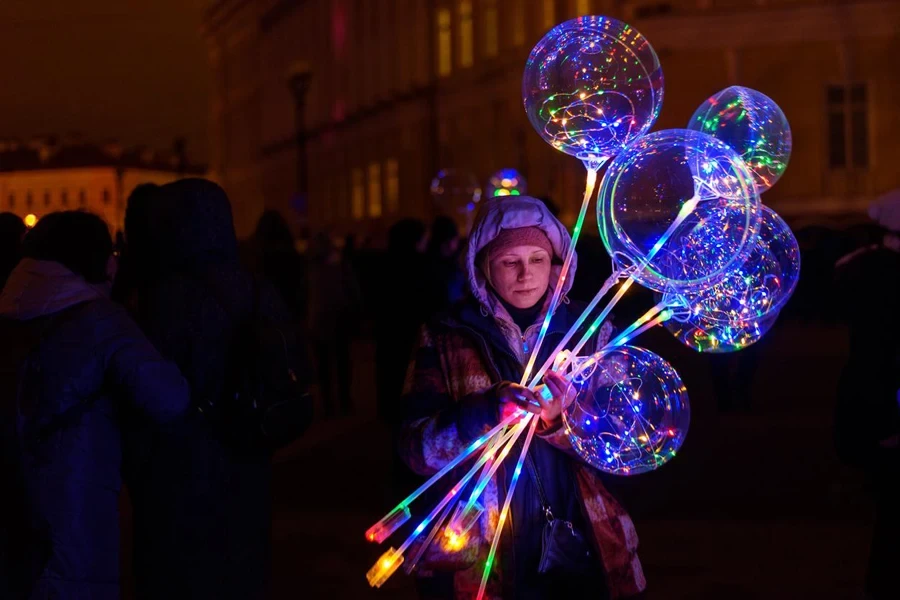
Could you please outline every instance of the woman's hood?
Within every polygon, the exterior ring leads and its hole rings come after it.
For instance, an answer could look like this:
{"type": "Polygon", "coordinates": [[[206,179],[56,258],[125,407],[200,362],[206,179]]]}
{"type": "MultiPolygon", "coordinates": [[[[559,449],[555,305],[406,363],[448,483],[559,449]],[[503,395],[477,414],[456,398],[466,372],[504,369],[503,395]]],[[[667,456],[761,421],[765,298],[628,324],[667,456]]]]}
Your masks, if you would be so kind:
{"type": "MultiPolygon", "coordinates": [[[[469,284],[473,295],[480,305],[493,314],[497,315],[497,302],[489,292],[485,276],[477,263],[477,255],[485,247],[503,230],[527,227],[537,227],[545,233],[550,241],[554,254],[554,264],[551,271],[550,282],[551,291],[555,291],[560,275],[562,262],[571,240],[569,232],[550,212],[544,203],[538,199],[526,196],[508,196],[492,198],[482,202],[469,238],[466,262],[469,284]]],[[[577,265],[577,254],[572,260],[568,274],[563,284],[562,295],[567,294],[571,288],[577,265]]]]}

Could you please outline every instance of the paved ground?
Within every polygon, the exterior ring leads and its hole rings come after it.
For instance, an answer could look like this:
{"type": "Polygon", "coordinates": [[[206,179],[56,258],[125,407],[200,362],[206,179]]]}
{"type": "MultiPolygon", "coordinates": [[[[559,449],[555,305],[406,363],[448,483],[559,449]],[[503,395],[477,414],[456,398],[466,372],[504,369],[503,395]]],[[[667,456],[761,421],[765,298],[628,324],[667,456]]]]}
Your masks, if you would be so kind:
{"type": "MultiPolygon", "coordinates": [[[[750,415],[718,415],[713,400],[705,358],[681,348],[663,332],[640,341],[672,361],[684,378],[692,399],[692,424],[688,440],[678,458],[657,473],[616,481],[617,489],[634,516],[641,539],[641,554],[654,600],[703,600],[794,599],[852,600],[859,598],[866,557],[871,513],[859,477],[839,465],[831,447],[831,417],[835,386],[846,347],[844,331],[836,327],[787,323],[770,333],[753,386],[754,406],[750,415]]],[[[389,435],[373,418],[371,347],[360,343],[355,351],[358,367],[353,383],[360,410],[356,417],[316,424],[309,436],[280,458],[276,469],[275,578],[277,598],[414,598],[408,578],[398,573],[383,590],[371,591],[363,575],[379,554],[378,548],[365,543],[362,532],[400,499],[387,491],[389,435]]]]}

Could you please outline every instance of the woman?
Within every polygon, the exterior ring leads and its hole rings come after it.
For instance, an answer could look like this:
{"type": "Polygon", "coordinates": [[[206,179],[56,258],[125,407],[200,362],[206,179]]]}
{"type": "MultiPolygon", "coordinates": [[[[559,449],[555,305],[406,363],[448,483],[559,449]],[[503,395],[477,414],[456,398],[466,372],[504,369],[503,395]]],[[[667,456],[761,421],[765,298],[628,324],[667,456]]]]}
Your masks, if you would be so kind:
{"type": "MultiPolygon", "coordinates": [[[[521,407],[540,415],[539,425],[513,499],[511,512],[487,590],[489,598],[622,598],[639,594],[646,586],[636,552],[637,538],[630,518],[602,485],[598,473],[575,458],[561,427],[560,412],[567,387],[563,378],[551,373],[544,378],[554,398],[548,401],[518,385],[559,278],[561,260],[571,237],[540,201],[527,197],[489,199],[481,208],[469,240],[467,263],[471,297],[423,328],[409,372],[403,401],[406,418],[401,435],[401,452],[410,467],[423,476],[432,475],[512,409],[521,407]],[[580,569],[551,569],[541,574],[542,537],[546,521],[545,508],[580,532],[590,557],[580,569]]],[[[486,509],[479,521],[479,533],[471,536],[463,555],[470,558],[454,563],[452,556],[437,556],[421,564],[425,576],[420,585],[425,598],[471,598],[476,594],[499,511],[498,501],[509,484],[512,470],[505,465],[482,497],[486,509]],[[457,570],[450,576],[444,571],[448,568],[457,570]]],[[[540,366],[581,312],[562,303],[556,310],[536,363],[540,366]]],[[[561,292],[568,293],[576,266],[574,258],[561,292]]],[[[606,324],[597,335],[600,342],[608,339],[612,328],[606,324]]]]}
{"type": "Polygon", "coordinates": [[[122,307],[108,299],[108,282],[112,269],[112,241],[105,223],[98,217],[81,211],[46,215],[28,234],[23,245],[23,259],[13,271],[0,297],[0,466],[3,491],[0,495],[0,594],[1,598],[119,600],[119,501],[123,457],[122,440],[134,424],[158,435],[181,423],[189,405],[187,384],[175,366],[163,360],[122,307]]]}
{"type": "MultiPolygon", "coordinates": [[[[265,596],[268,576],[271,510],[270,501],[271,455],[266,449],[232,444],[230,433],[194,410],[180,448],[149,456],[138,443],[129,448],[128,482],[134,506],[135,538],[135,577],[139,599],[190,598],[196,600],[254,600],[265,596]]],[[[135,274],[137,320],[162,354],[176,362],[188,381],[195,406],[211,414],[234,398],[235,390],[228,387],[233,375],[249,362],[237,340],[245,325],[262,319],[275,325],[288,322],[287,311],[274,288],[255,280],[239,267],[237,245],[230,203],[222,188],[203,179],[184,179],[159,187],[144,218],[128,224],[148,233],[139,237],[126,230],[132,258],[141,271],[135,274]]],[[[302,382],[309,378],[298,357],[292,353],[288,360],[302,382]]],[[[288,328],[283,329],[287,349],[294,351],[288,328]]]]}

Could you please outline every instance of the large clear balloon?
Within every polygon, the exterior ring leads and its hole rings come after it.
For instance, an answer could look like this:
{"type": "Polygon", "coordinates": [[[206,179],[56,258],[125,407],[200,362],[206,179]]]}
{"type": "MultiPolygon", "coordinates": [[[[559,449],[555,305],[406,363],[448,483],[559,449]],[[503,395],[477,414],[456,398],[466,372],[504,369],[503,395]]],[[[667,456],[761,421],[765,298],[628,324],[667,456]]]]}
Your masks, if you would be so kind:
{"type": "Polygon", "coordinates": [[[683,307],[674,311],[675,317],[665,323],[666,328],[684,344],[698,351],[716,353],[736,351],[756,342],[768,331],[796,287],[800,274],[800,253],[798,244],[788,225],[771,208],[763,207],[763,216],[759,237],[746,261],[714,286],[694,294],[669,295],[670,305],[683,307]]]}
{"type": "Polygon", "coordinates": [[[599,16],[585,16],[562,23],[550,30],[532,50],[527,62],[523,78],[523,97],[528,118],[539,134],[554,147],[594,167],[622,150],[630,141],[647,132],[658,117],[663,101],[663,74],[657,56],[647,39],[631,26],[612,18],[599,16]]]}
{"type": "Polygon", "coordinates": [[[731,86],[712,96],[697,109],[688,124],[688,128],[712,135],[728,144],[740,154],[753,175],[758,191],[763,192],[771,188],[782,175],[787,167],[792,149],[792,138],[789,124],[781,108],[769,97],[755,90],[739,86],[731,86]]]}
{"type": "Polygon", "coordinates": [[[575,400],[564,409],[562,415],[566,433],[574,449],[582,459],[600,470],[617,475],[634,475],[654,470],[672,458],[681,446],[688,431],[690,412],[687,392],[678,374],[669,363],[654,353],[640,347],[623,346],[598,353],[596,361],[581,364],[574,381],[578,392],[575,400]]]}
{"type": "Polygon", "coordinates": [[[439,171],[432,181],[430,188],[430,192],[439,211],[449,216],[456,215],[465,215],[474,213],[477,204],[481,199],[482,191],[477,179],[473,173],[464,169],[446,168],[439,171]]]}
{"type": "Polygon", "coordinates": [[[736,264],[741,264],[753,248],[760,227],[761,209],[759,196],[747,167],[733,149],[712,136],[688,130],[677,129],[656,132],[640,138],[613,160],[603,179],[598,197],[598,224],[605,246],[619,268],[632,267],[635,280],[647,287],[660,292],[696,292],[720,281],[736,264]]]}
{"type": "Polygon", "coordinates": [[[513,168],[507,168],[496,172],[489,178],[488,183],[485,189],[485,195],[487,198],[507,196],[527,195],[527,183],[523,175],[513,168]]]}

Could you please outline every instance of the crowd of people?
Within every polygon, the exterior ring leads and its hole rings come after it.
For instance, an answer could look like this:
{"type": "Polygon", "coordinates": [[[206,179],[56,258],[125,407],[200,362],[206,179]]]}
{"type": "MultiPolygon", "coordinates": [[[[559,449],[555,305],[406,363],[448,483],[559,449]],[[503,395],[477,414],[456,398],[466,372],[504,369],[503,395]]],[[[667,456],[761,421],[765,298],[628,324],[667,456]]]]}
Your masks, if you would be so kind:
{"type": "MultiPolygon", "coordinates": [[[[125,485],[133,507],[135,589],[138,598],[256,599],[268,597],[271,454],[300,437],[311,422],[315,395],[325,420],[354,414],[352,343],[363,335],[375,339],[377,415],[390,427],[396,442],[392,472],[396,490],[436,472],[473,440],[518,408],[539,414],[539,426],[512,502],[511,518],[488,589],[490,598],[558,598],[591,589],[597,598],[641,597],[646,585],[637,553],[637,534],[627,513],[593,469],[577,459],[562,432],[560,411],[571,396],[563,380],[551,373],[544,379],[550,394],[538,395],[518,385],[557,285],[565,299],[552,316],[547,340],[537,352],[541,364],[609,273],[598,267],[609,264],[599,239],[583,239],[578,250],[593,268],[558,279],[569,237],[551,202],[523,196],[483,201],[467,238],[448,217],[400,220],[390,227],[384,251],[324,233],[298,241],[282,214],[264,212],[251,239],[237,241],[228,197],[218,185],[202,179],[187,179],[162,186],[141,185],[129,197],[123,233],[114,241],[105,222],[84,211],[46,214],[30,231],[14,214],[0,214],[0,477],[0,599],[111,599],[120,597],[119,498],[125,485]]],[[[895,307],[900,274],[900,201],[874,216],[879,236],[837,261],[828,272],[851,332],[850,357],[839,392],[836,437],[839,455],[867,472],[875,490],[878,518],[869,577],[872,598],[889,598],[897,552],[896,485],[900,423],[898,320],[887,319],[875,328],[864,316],[895,307]]],[[[416,586],[422,598],[473,598],[512,471],[502,468],[484,493],[484,512],[463,549],[425,554],[416,586]]],[[[739,384],[753,375],[761,345],[712,367],[720,410],[749,410],[749,386],[739,384]]],[[[630,310],[624,302],[614,325],[627,325],[630,310]]],[[[599,345],[613,333],[610,322],[593,339],[599,345]]]]}

